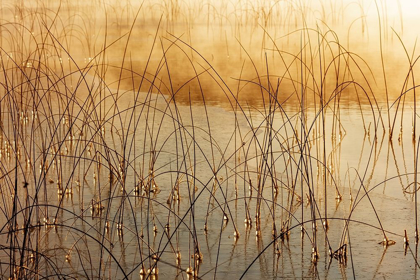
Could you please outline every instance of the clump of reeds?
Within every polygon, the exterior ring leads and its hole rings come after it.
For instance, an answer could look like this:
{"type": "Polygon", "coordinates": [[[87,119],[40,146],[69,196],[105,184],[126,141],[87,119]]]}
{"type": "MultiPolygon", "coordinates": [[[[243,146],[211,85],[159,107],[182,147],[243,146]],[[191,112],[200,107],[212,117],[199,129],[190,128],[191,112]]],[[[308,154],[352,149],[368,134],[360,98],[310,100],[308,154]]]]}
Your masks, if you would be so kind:
{"type": "MultiPolygon", "coordinates": [[[[317,266],[323,257],[336,260],[343,269],[350,259],[353,269],[353,225],[365,225],[385,248],[395,243],[394,236],[403,239],[405,248],[409,248],[407,232],[393,233],[388,231],[372,198],[373,190],[395,178],[387,178],[372,186],[370,182],[379,156],[380,135],[384,133],[384,112],[379,103],[373,84],[375,74],[366,60],[342,44],[338,35],[324,23],[309,27],[310,12],[308,8],[279,2],[273,5],[238,3],[234,21],[230,21],[230,4],[221,0],[220,6],[164,0],[163,4],[147,3],[138,7],[121,4],[101,7],[85,5],[85,12],[79,6],[61,2],[52,7],[39,3],[34,8],[22,4],[1,9],[14,15],[0,22],[1,41],[0,148],[1,226],[0,271],[6,277],[17,279],[44,278],[104,278],[157,279],[159,275],[181,275],[194,279],[224,275],[227,266],[235,266],[236,251],[251,244],[250,237],[256,241],[255,249],[235,271],[236,275],[246,276],[260,260],[270,257],[277,268],[286,251],[294,258],[290,245],[301,248],[302,262],[310,263],[312,276],[317,276],[317,266]],[[369,157],[361,169],[346,168],[346,176],[353,176],[353,184],[343,185],[340,149],[346,135],[343,107],[350,98],[360,110],[362,133],[370,144],[369,157]],[[201,24],[194,15],[207,11],[206,30],[217,28],[210,23],[217,20],[223,40],[215,39],[225,58],[213,62],[211,56],[195,44],[194,29],[201,24]],[[261,31],[257,52],[253,41],[245,42],[242,33],[247,28],[261,31]],[[241,60],[240,67],[233,73],[225,73],[222,66],[234,58],[241,60]],[[373,214],[367,222],[355,217],[364,202],[373,214]],[[287,25],[287,35],[280,38],[274,29],[280,24],[287,25]],[[299,42],[294,52],[284,48],[283,40],[299,42]],[[348,201],[349,211],[339,218],[335,213],[348,201]],[[183,22],[189,27],[186,35],[179,35],[178,25],[183,22]],[[231,27],[237,41],[229,41],[225,25],[231,27]],[[212,98],[222,102],[228,109],[214,108],[212,98]],[[148,33],[140,27],[147,22],[153,24],[153,31],[148,33]],[[85,14],[95,14],[95,20],[86,20],[85,14]],[[158,7],[161,14],[153,14],[158,7]]],[[[416,86],[414,68],[417,61],[402,45],[409,61],[409,70],[400,95],[394,103],[387,103],[388,128],[391,141],[399,111],[403,114],[406,96],[412,93],[415,101],[416,86]],[[393,120],[390,112],[396,106],[393,120]]],[[[417,216],[417,180],[418,142],[415,131],[417,114],[413,111],[414,170],[394,177],[414,177],[404,192],[413,196],[415,203],[415,240],[418,241],[417,216]]],[[[383,80],[387,89],[385,63],[382,58],[383,80]]]]}

